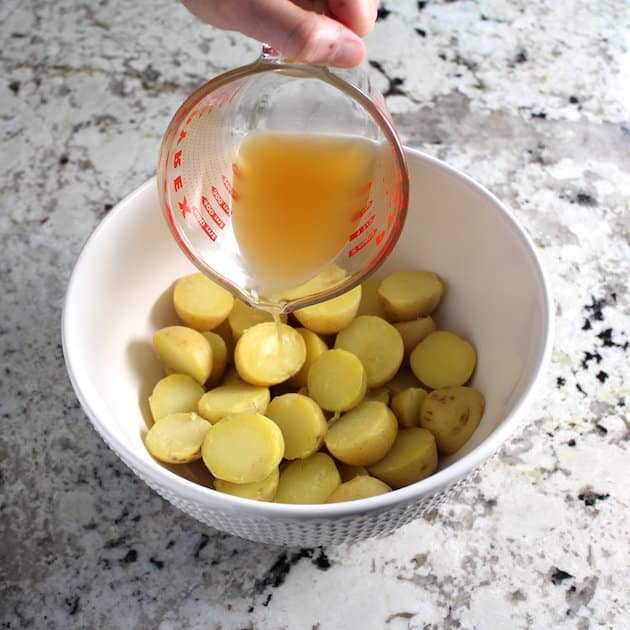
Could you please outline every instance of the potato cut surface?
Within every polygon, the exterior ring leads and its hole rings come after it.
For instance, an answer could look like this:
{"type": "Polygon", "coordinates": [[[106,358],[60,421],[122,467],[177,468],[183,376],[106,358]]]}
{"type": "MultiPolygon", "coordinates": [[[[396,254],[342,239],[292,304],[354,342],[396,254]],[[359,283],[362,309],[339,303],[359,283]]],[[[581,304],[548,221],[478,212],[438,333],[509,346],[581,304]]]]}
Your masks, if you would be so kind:
{"type": "Polygon", "coordinates": [[[295,311],[295,316],[303,326],[319,334],[327,334],[336,333],[344,328],[350,323],[357,313],[361,298],[361,286],[360,285],[347,292],[332,299],[295,311]]]}
{"type": "Polygon", "coordinates": [[[170,326],[158,330],[153,336],[153,344],[166,370],[175,373],[187,374],[203,385],[207,380],[212,370],[212,351],[210,345],[200,332],[184,326],[170,326]]]}
{"type": "Polygon", "coordinates": [[[203,419],[194,413],[176,413],[163,417],[152,426],[145,436],[145,444],[150,453],[157,459],[163,462],[177,464],[190,462],[200,458],[202,444],[206,435],[211,427],[210,423],[203,419]]]}
{"type": "Polygon", "coordinates": [[[426,390],[418,387],[413,387],[402,390],[393,396],[390,405],[401,427],[407,428],[420,426],[420,410],[422,402],[427,395],[426,390]]]}
{"type": "Polygon", "coordinates": [[[369,476],[358,476],[350,480],[339,485],[329,496],[326,502],[331,503],[357,500],[374,496],[386,493],[392,490],[388,485],[376,478],[369,476]]]}
{"type": "Polygon", "coordinates": [[[456,452],[467,442],[479,424],[485,408],[485,398],[481,392],[470,387],[459,386],[437,389],[430,393],[422,403],[420,419],[421,426],[429,430],[435,437],[438,449],[441,454],[448,455],[456,452]]]}
{"type": "Polygon", "coordinates": [[[399,431],[393,446],[384,458],[372,466],[368,467],[369,473],[395,489],[417,482],[431,475],[437,468],[437,451],[435,438],[430,431],[422,428],[407,428],[399,431]]]}
{"type": "Polygon", "coordinates": [[[377,462],[383,458],[393,445],[398,431],[398,425],[394,414],[384,403],[376,401],[368,401],[362,403],[342,416],[330,426],[325,438],[325,443],[328,450],[335,458],[347,464],[358,466],[368,466],[377,462]]]}
{"type": "Polygon", "coordinates": [[[225,417],[212,427],[205,437],[202,448],[203,461],[215,478],[238,484],[260,482],[267,478],[279,464],[284,454],[284,444],[281,431],[275,423],[261,414],[248,414],[244,413],[225,417]]]}
{"type": "Polygon", "coordinates": [[[390,392],[386,385],[378,388],[369,390],[366,393],[364,400],[373,400],[381,402],[389,406],[390,400],[390,392]]]}
{"type": "Polygon", "coordinates": [[[175,284],[173,297],[174,307],[176,312],[184,324],[199,331],[208,331],[217,326],[227,318],[233,306],[234,298],[228,291],[200,273],[196,273],[178,279],[175,284]]]}
{"type": "Polygon", "coordinates": [[[274,501],[278,503],[301,504],[322,504],[340,484],[341,480],[333,459],[327,454],[318,452],[305,459],[294,460],[286,465],[281,472],[278,487],[274,501]]]}
{"type": "Polygon", "coordinates": [[[476,364],[476,351],[470,343],[453,333],[446,331],[435,331],[427,336],[413,351],[410,356],[410,366],[416,377],[424,384],[433,389],[463,385],[470,379],[476,364]]]}
{"type": "Polygon", "coordinates": [[[236,484],[220,479],[215,479],[214,486],[217,491],[242,498],[268,502],[273,500],[277,491],[279,476],[279,469],[277,466],[269,476],[261,481],[242,484],[236,484]]]}
{"type": "Polygon", "coordinates": [[[308,372],[315,359],[328,350],[328,346],[318,334],[305,328],[297,328],[296,330],[304,340],[306,351],[306,357],[303,365],[297,373],[289,379],[288,383],[292,386],[299,388],[307,385],[308,372]]]}
{"type": "Polygon", "coordinates": [[[306,348],[304,340],[298,332],[287,324],[271,322],[264,322],[248,328],[238,340],[235,350],[234,358],[236,369],[243,380],[252,384],[262,386],[269,386],[283,382],[298,372],[306,360],[306,348]]]}
{"type": "Polygon", "coordinates": [[[357,317],[343,330],[338,334],[335,343],[335,348],[349,351],[358,357],[365,368],[368,388],[376,388],[383,385],[393,378],[401,365],[404,353],[403,342],[399,332],[389,323],[380,317],[366,315],[357,317]]]}
{"type": "Polygon", "coordinates": [[[168,415],[178,413],[196,412],[198,402],[205,392],[204,388],[194,379],[186,374],[172,374],[161,379],[155,386],[149,398],[149,404],[152,416],[155,421],[168,415]]]}
{"type": "Polygon", "coordinates": [[[365,370],[359,358],[349,352],[339,349],[333,349],[326,352],[316,359],[311,366],[308,376],[308,394],[324,409],[330,411],[346,411],[359,404],[366,393],[367,383],[365,370]]]}
{"type": "Polygon", "coordinates": [[[294,393],[289,393],[274,398],[268,406],[266,415],[278,425],[283,435],[285,446],[285,458],[289,460],[306,458],[321,448],[328,427],[327,422],[321,409],[314,400],[306,396],[294,393]]]}
{"type": "Polygon", "coordinates": [[[259,413],[264,414],[270,401],[270,393],[268,388],[251,385],[235,378],[225,384],[215,388],[203,395],[198,404],[198,413],[214,425],[224,417],[240,413],[259,413]]]}
{"type": "Polygon", "coordinates": [[[209,331],[202,333],[210,345],[212,353],[212,367],[210,375],[206,383],[206,387],[213,387],[219,384],[222,378],[227,365],[228,357],[228,348],[223,338],[217,333],[209,331]]]}
{"type": "Polygon", "coordinates": [[[384,385],[388,390],[392,396],[401,391],[410,387],[420,387],[421,383],[409,368],[402,367],[391,380],[384,385]]]}
{"type": "Polygon", "coordinates": [[[378,293],[388,318],[392,321],[405,321],[428,315],[436,308],[440,301],[443,291],[443,285],[436,273],[425,271],[403,271],[392,274],[383,280],[379,286],[378,293]]]}

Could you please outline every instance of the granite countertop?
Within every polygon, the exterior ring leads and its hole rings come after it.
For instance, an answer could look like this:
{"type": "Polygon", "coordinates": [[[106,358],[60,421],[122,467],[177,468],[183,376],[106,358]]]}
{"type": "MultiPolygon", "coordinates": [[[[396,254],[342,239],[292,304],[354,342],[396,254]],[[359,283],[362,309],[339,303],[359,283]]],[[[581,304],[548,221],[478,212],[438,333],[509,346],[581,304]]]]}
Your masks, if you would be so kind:
{"type": "Polygon", "coordinates": [[[258,545],[209,530],[162,500],[131,473],[102,442],[80,409],[65,373],[60,341],[60,314],[66,283],[84,240],[115,203],[153,174],[160,138],[171,115],[190,91],[213,74],[253,59],[259,44],[197,24],[175,0],[94,2],[26,0],[1,3],[0,112],[3,163],[0,222],[2,301],[0,407],[0,628],[285,628],[294,629],[513,628],[630,628],[629,422],[630,344],[630,11],[627,0],[510,0],[382,2],[377,27],[367,39],[370,64],[405,142],[466,171],[508,204],[533,237],[548,271],[556,303],[557,337],[545,388],[521,429],[473,482],[429,515],[385,537],[342,547],[319,549],[283,549],[258,545]]]}

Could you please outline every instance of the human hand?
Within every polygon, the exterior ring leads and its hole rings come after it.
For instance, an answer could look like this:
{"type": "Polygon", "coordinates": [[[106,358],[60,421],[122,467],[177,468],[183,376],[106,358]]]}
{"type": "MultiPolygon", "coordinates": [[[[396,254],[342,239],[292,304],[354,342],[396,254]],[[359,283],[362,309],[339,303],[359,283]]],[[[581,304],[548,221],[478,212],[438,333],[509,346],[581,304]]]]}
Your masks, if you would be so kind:
{"type": "Polygon", "coordinates": [[[226,30],[235,30],[269,45],[289,59],[303,62],[347,68],[360,64],[365,55],[365,47],[361,38],[372,30],[376,20],[378,0],[181,0],[189,11],[207,23],[226,30]]]}

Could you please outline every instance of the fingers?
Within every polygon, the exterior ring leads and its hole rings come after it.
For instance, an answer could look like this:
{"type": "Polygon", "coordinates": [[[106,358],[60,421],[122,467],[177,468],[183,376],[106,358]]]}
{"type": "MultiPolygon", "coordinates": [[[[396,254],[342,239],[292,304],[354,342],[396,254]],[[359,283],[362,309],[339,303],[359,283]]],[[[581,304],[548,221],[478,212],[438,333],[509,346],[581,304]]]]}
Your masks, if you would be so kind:
{"type": "Polygon", "coordinates": [[[358,35],[362,37],[372,31],[376,20],[378,7],[378,0],[328,0],[328,9],[330,14],[358,35]]]}
{"type": "MultiPolygon", "coordinates": [[[[182,0],[188,9],[203,20],[221,28],[239,31],[248,36],[269,44],[288,58],[304,62],[348,68],[360,64],[365,55],[365,46],[354,28],[361,30],[369,29],[371,8],[374,4],[374,0],[337,0],[328,5],[335,18],[302,8],[289,0],[182,0]],[[364,8],[349,8],[349,5],[360,5],[364,8]]],[[[307,5],[317,8],[322,3],[315,0],[307,5]]]]}

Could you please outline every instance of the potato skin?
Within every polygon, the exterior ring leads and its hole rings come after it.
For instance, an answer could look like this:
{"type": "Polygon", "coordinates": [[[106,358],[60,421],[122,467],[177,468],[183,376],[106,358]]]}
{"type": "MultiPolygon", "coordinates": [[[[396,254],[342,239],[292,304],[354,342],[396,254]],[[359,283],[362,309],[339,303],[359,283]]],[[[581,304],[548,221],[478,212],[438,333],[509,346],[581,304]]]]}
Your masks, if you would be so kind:
{"type": "Polygon", "coordinates": [[[431,431],[435,438],[439,452],[443,455],[449,455],[459,450],[468,440],[474,432],[479,424],[485,408],[485,400],[482,392],[470,387],[459,386],[437,389],[427,395],[422,403],[420,413],[420,425],[431,431]]]}
{"type": "Polygon", "coordinates": [[[431,432],[423,428],[408,428],[399,431],[393,446],[384,458],[372,466],[368,466],[369,473],[395,489],[403,487],[424,479],[434,473],[437,468],[438,456],[435,439],[431,432]]]}
{"type": "Polygon", "coordinates": [[[361,475],[339,485],[329,496],[326,502],[331,503],[358,500],[390,492],[391,488],[383,482],[373,477],[366,475],[361,475]]]}

